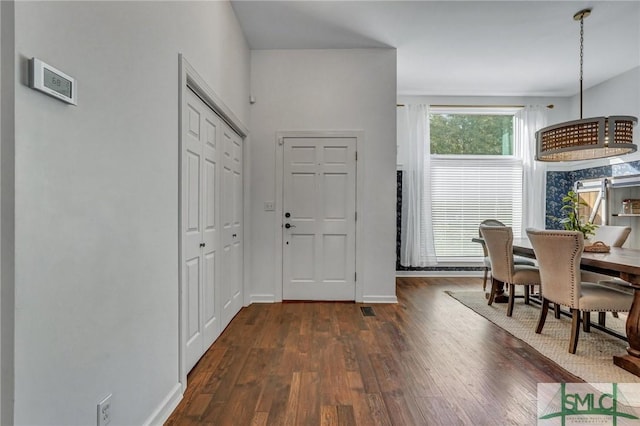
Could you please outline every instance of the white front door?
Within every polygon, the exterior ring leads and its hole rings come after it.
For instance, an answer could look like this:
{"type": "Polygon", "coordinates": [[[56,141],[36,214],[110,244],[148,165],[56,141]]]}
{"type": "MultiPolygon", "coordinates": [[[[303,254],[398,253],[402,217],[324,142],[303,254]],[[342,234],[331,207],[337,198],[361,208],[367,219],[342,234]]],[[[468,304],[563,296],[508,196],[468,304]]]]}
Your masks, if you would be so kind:
{"type": "Polygon", "coordinates": [[[186,107],[183,114],[182,193],[182,232],[183,252],[182,279],[184,292],[182,309],[186,309],[186,363],[188,372],[221,332],[220,318],[217,300],[218,296],[216,288],[219,280],[219,216],[218,199],[220,191],[218,173],[219,138],[221,121],[215,113],[190,90],[186,90],[186,107]]]}
{"type": "Polygon", "coordinates": [[[283,202],[283,300],[355,300],[356,158],[356,137],[284,137],[283,142],[284,147],[283,202]]]}
{"type": "Polygon", "coordinates": [[[222,133],[223,160],[222,164],[223,178],[222,220],[224,281],[222,285],[222,318],[223,324],[227,325],[241,308],[243,303],[242,291],[243,237],[242,233],[243,201],[242,156],[242,138],[223,122],[222,133]]]}

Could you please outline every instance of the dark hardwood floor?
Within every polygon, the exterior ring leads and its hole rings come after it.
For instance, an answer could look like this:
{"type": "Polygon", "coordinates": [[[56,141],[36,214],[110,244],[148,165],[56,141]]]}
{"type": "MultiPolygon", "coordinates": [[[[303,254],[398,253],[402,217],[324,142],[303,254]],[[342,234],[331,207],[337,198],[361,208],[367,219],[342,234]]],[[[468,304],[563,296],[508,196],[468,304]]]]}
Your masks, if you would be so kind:
{"type": "Polygon", "coordinates": [[[397,283],[398,304],[310,303],[254,304],[242,310],[189,374],[187,392],[166,425],[491,425],[532,425],[536,423],[536,387],[539,382],[575,382],[580,380],[449,296],[443,291],[479,288],[482,280],[473,278],[398,278],[397,283]],[[375,316],[363,316],[362,306],[371,306],[375,316]]]}

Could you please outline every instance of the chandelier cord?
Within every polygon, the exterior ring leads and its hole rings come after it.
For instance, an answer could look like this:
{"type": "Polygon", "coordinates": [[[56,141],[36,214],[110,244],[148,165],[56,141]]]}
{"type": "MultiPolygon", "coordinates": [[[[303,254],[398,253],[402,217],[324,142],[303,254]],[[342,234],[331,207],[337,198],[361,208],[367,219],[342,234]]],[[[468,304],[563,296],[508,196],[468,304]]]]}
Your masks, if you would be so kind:
{"type": "Polygon", "coordinates": [[[580,18],[580,119],[584,118],[583,117],[583,67],[584,51],[583,53],[584,47],[584,14],[580,18]]]}

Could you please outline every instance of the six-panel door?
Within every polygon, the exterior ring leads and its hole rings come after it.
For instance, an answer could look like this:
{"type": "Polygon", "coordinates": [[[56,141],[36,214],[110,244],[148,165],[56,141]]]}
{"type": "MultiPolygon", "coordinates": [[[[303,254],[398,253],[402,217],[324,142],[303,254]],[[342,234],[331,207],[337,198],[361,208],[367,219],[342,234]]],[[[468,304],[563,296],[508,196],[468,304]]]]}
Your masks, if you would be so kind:
{"type": "Polygon", "coordinates": [[[355,271],[356,141],[354,137],[335,138],[331,137],[313,137],[303,138],[285,137],[284,141],[283,222],[283,300],[355,300],[355,271]]]}
{"type": "Polygon", "coordinates": [[[191,369],[242,306],[242,139],[191,90],[187,90],[185,107],[183,113],[183,136],[181,200],[182,260],[182,308],[185,312],[183,329],[186,334],[185,363],[187,371],[191,369]]]}

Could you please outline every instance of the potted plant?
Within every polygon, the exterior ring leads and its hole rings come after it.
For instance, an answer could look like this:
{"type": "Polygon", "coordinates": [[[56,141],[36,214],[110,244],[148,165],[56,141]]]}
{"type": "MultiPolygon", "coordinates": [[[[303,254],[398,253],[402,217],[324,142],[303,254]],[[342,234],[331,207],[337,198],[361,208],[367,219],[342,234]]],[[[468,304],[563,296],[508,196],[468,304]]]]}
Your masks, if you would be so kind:
{"type": "Polygon", "coordinates": [[[579,210],[581,206],[589,206],[586,202],[580,199],[578,195],[575,191],[571,190],[562,198],[563,206],[561,210],[564,214],[564,218],[553,218],[563,225],[565,230],[579,231],[583,234],[585,241],[585,245],[588,245],[587,241],[591,236],[595,235],[596,224],[583,219],[580,215],[579,210]]]}

